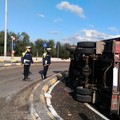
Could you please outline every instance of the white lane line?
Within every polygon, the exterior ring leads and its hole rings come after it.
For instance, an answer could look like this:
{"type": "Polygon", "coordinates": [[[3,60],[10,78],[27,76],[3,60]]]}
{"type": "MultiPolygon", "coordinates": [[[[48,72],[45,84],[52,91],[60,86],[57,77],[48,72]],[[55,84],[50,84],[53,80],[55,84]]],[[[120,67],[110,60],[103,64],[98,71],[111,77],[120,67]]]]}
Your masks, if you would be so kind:
{"type": "Polygon", "coordinates": [[[84,103],[86,106],[94,112],[105,120],[111,120],[109,119],[102,114],[98,111],[96,110],[87,103],[84,103]]]}
{"type": "Polygon", "coordinates": [[[46,101],[48,108],[54,117],[58,120],[63,120],[57,113],[53,107],[51,103],[51,93],[53,89],[60,81],[58,81],[52,85],[49,89],[48,92],[47,91],[45,98],[46,96],[46,101]]]}

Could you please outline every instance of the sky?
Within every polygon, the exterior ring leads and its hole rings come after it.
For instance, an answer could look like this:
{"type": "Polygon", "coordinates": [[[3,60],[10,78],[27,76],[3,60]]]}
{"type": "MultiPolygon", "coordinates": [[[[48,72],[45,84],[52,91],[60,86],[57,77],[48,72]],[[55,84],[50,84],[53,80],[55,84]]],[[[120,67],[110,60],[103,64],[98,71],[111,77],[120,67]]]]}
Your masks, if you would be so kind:
{"type": "MultiPolygon", "coordinates": [[[[49,40],[54,40],[55,42],[59,41],[63,43],[76,44],[77,42],[84,41],[94,41],[113,38],[118,37],[120,37],[120,0],[8,0],[8,17],[7,28],[9,32],[13,32],[18,33],[26,32],[30,37],[30,41],[34,42],[38,39],[49,40]]],[[[0,31],[4,31],[5,21],[5,0],[0,0],[0,31]]]]}

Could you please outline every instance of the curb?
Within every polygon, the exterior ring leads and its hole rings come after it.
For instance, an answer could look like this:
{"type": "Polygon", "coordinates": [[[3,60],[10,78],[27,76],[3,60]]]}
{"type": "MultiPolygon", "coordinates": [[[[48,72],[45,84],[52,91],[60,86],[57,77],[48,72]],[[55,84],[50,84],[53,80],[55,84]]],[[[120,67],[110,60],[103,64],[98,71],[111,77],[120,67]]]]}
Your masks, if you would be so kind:
{"type": "Polygon", "coordinates": [[[19,63],[4,63],[6,64],[2,63],[4,64],[0,65],[0,67],[4,67],[15,66],[19,66],[23,64],[19,63]]]}
{"type": "Polygon", "coordinates": [[[51,96],[50,93],[48,96],[47,92],[48,92],[50,87],[60,80],[61,78],[65,77],[65,72],[61,72],[63,73],[59,73],[52,76],[46,79],[42,82],[37,84],[34,88],[31,94],[29,99],[30,103],[29,107],[30,117],[31,119],[30,120],[55,120],[57,119],[51,111],[50,109],[51,109],[49,105],[47,105],[47,101],[49,97],[50,100],[51,96]],[[37,96],[38,98],[35,97],[37,96]]]}
{"type": "MultiPolygon", "coordinates": [[[[4,67],[15,66],[21,66],[23,64],[21,63],[4,63],[2,64],[1,62],[0,67],[4,67]]],[[[35,62],[35,64],[37,63],[39,62],[35,62]]],[[[41,62],[38,63],[43,64],[41,62]]]]}
{"type": "MultiPolygon", "coordinates": [[[[23,64],[19,63],[13,63],[15,62],[11,63],[13,62],[9,63],[11,62],[3,63],[5,62],[0,62],[0,67],[4,67],[15,66],[19,66],[23,64]]],[[[64,61],[54,61],[51,63],[62,63],[64,61]]],[[[33,63],[38,63],[42,64],[42,62],[35,62],[33,63]]],[[[66,60],[66,62],[67,62],[67,61],[66,60]]]]}

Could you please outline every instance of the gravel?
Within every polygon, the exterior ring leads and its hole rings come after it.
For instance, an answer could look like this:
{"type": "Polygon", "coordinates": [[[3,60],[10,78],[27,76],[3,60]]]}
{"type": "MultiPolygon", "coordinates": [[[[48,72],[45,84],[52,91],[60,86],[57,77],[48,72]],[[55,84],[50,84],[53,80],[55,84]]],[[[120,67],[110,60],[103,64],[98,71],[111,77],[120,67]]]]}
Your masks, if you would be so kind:
{"type": "Polygon", "coordinates": [[[58,114],[62,118],[65,120],[104,120],[104,119],[97,115],[86,106],[85,105],[84,103],[79,102],[74,99],[74,95],[70,88],[65,85],[64,82],[65,81],[61,81],[59,84],[58,83],[54,89],[53,88],[52,95],[52,100],[51,98],[52,104],[55,110],[58,114]]]}

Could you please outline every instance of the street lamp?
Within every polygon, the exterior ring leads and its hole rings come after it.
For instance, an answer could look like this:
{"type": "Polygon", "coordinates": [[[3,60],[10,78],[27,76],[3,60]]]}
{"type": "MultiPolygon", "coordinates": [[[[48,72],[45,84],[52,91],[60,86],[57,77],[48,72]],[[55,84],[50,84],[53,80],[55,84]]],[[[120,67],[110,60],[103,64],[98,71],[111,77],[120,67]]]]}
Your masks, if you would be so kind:
{"type": "Polygon", "coordinates": [[[7,2],[8,4],[7,0],[5,0],[5,26],[4,39],[4,57],[6,57],[7,53],[7,13],[8,15],[7,10],[8,12],[7,8],[8,10],[7,6],[8,8],[7,2]]]}

